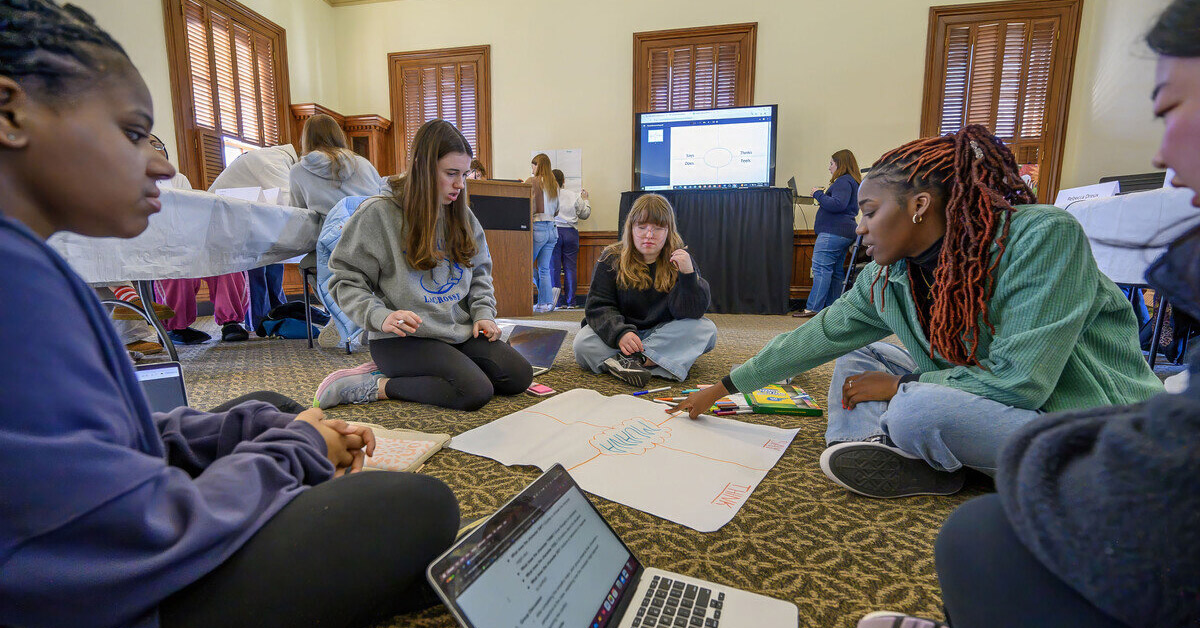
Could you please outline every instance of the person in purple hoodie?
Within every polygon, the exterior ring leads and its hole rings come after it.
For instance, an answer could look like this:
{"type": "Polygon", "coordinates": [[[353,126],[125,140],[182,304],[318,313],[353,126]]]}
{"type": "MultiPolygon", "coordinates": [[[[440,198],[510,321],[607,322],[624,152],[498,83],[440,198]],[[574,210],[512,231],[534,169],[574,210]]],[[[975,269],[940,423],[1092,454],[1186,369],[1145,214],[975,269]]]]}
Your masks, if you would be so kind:
{"type": "Polygon", "coordinates": [[[179,408],[167,414],[151,413],[118,337],[92,291],[44,241],[58,231],[127,238],[140,234],[160,207],[156,181],[171,178],[175,169],[149,146],[153,110],[149,91],[124,51],[81,10],[46,0],[0,0],[0,258],[4,263],[4,306],[0,308],[0,538],[0,626],[361,626],[436,601],[422,578],[425,565],[452,543],[459,522],[455,496],[438,480],[409,473],[357,473],[375,445],[371,431],[326,418],[319,409],[304,410],[279,395],[254,395],[274,402],[234,400],[215,413],[179,408]]]}

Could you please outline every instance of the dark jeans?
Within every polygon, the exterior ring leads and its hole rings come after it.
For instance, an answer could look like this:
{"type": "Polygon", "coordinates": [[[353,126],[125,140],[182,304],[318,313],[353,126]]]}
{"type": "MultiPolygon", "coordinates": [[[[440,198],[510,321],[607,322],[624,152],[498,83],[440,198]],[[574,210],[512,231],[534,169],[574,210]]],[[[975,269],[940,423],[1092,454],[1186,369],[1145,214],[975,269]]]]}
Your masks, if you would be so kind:
{"type": "Polygon", "coordinates": [[[257,331],[258,327],[267,316],[271,309],[286,302],[282,286],[284,270],[284,264],[273,264],[253,269],[247,271],[249,283],[250,305],[250,328],[257,331]]]}
{"type": "Polygon", "coordinates": [[[515,395],[525,391],[532,382],[532,366],[505,341],[490,342],[484,337],[474,337],[461,344],[451,344],[439,340],[409,336],[370,340],[369,346],[372,357],[383,374],[389,379],[385,385],[385,394],[392,399],[405,400],[462,410],[477,410],[489,401],[494,394],[515,395]]]}
{"type": "Polygon", "coordinates": [[[577,259],[579,248],[579,231],[573,227],[558,226],[558,240],[553,251],[551,266],[551,273],[554,287],[565,288],[561,292],[557,306],[574,305],[577,286],[577,259]],[[560,267],[563,277],[561,281],[559,275],[560,267]]]}
{"type": "Polygon", "coordinates": [[[365,472],[331,480],[304,491],[265,524],[244,546],[209,574],[165,600],[159,607],[162,628],[227,628],[279,626],[364,627],[395,615],[432,606],[438,600],[423,578],[426,566],[452,543],[460,520],[455,496],[443,482],[429,476],[391,472],[365,472]]]}
{"type": "Polygon", "coordinates": [[[1102,612],[1042,565],[1017,538],[1003,510],[998,495],[992,494],[969,501],[952,513],[943,526],[936,543],[936,563],[947,616],[955,628],[971,628],[993,626],[1018,626],[1025,628],[1128,628],[1102,612]]]}

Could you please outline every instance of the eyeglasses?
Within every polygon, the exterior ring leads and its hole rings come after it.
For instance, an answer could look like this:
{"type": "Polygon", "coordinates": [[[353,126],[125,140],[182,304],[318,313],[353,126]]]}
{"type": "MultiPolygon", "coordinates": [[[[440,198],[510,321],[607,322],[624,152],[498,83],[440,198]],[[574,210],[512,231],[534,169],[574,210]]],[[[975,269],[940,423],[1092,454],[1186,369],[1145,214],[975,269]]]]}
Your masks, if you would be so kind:
{"type": "Polygon", "coordinates": [[[165,151],[165,144],[157,138],[151,137],[149,139],[149,143],[152,148],[158,151],[165,151]]]}
{"type": "Polygon", "coordinates": [[[633,233],[642,236],[650,234],[656,236],[664,234],[669,230],[666,227],[648,224],[635,224],[632,229],[633,233]]]}

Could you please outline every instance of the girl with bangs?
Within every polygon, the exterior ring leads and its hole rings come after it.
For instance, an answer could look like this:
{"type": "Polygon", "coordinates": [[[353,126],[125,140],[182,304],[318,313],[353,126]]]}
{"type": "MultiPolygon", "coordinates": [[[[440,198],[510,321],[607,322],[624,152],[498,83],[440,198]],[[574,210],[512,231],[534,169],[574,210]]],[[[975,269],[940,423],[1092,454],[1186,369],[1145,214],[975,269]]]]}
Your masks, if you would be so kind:
{"type": "Polygon", "coordinates": [[[626,220],[621,240],[605,249],[594,270],[586,302],[584,323],[574,342],[575,356],[579,365],[598,373],[606,372],[633,386],[644,387],[652,375],[679,381],[686,379],[690,367],[700,355],[712,350],[716,343],[716,325],[703,316],[711,301],[709,284],[702,278],[677,232],[673,208],[662,195],[648,194],[636,199],[626,220]]]}
{"type": "Polygon", "coordinates": [[[332,373],[318,388],[315,402],[321,408],[386,399],[406,400],[463,410],[478,410],[497,393],[511,396],[522,392],[531,384],[532,370],[527,360],[500,339],[491,271],[492,263],[482,228],[468,206],[465,184],[473,152],[461,132],[445,120],[432,120],[416,131],[408,173],[391,181],[391,193],[366,200],[346,224],[340,241],[330,259],[330,292],[342,310],[367,331],[373,362],[332,373]]]}

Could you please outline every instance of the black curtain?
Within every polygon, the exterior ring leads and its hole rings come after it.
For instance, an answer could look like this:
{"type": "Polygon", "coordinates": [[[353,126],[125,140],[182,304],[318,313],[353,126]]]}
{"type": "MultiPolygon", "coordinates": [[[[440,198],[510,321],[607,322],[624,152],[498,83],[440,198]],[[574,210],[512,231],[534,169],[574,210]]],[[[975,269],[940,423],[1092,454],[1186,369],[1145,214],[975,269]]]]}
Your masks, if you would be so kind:
{"type": "MultiPolygon", "coordinates": [[[[675,209],[680,233],[703,277],[709,282],[712,292],[711,313],[787,314],[793,249],[793,210],[790,190],[783,188],[755,188],[731,190],[677,190],[656,192],[666,197],[675,209]]],[[[621,197],[618,229],[623,232],[625,220],[634,201],[645,192],[624,192],[621,197]]]]}

